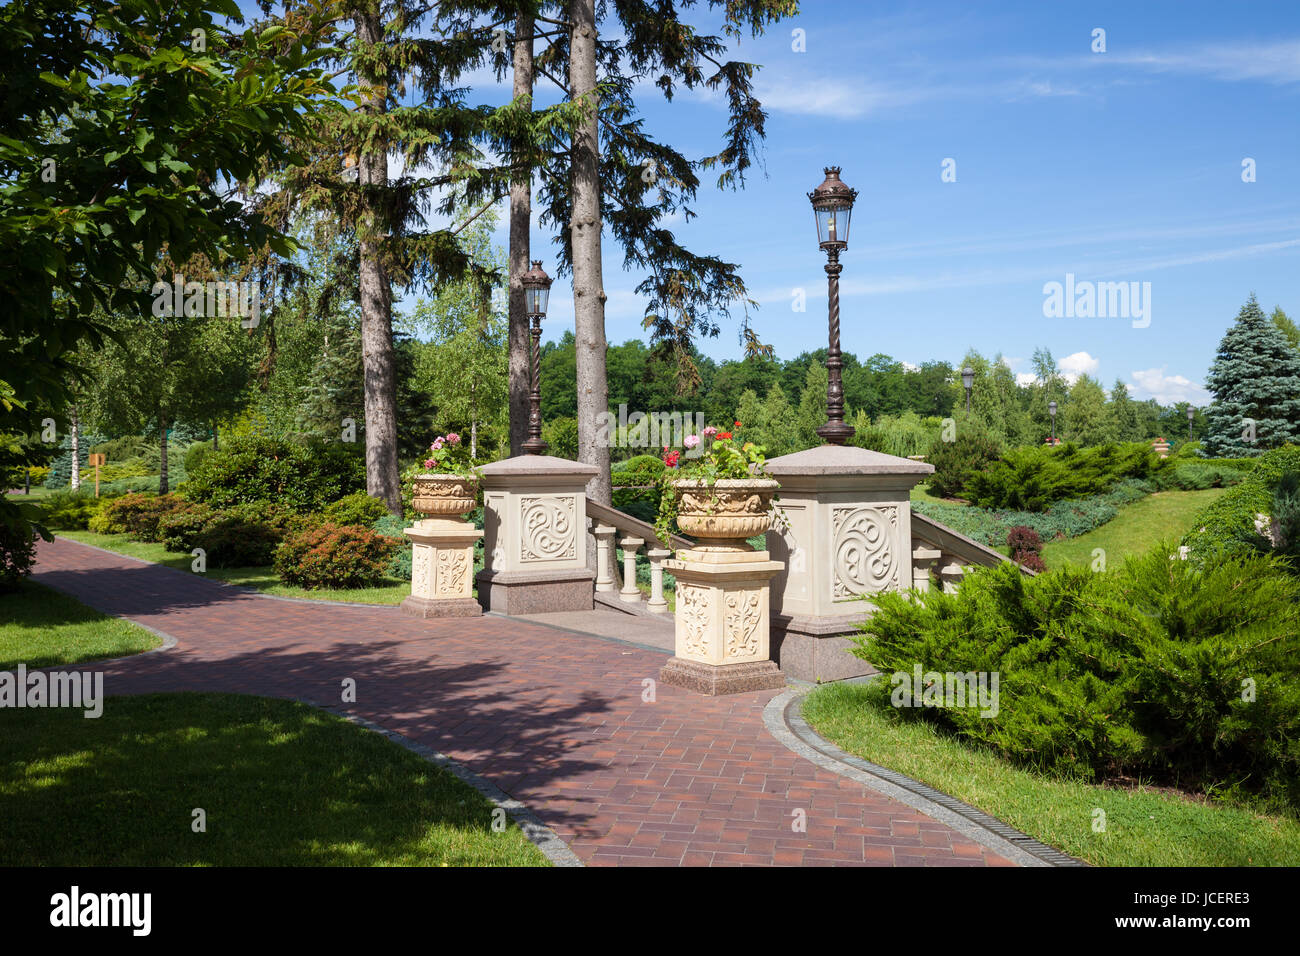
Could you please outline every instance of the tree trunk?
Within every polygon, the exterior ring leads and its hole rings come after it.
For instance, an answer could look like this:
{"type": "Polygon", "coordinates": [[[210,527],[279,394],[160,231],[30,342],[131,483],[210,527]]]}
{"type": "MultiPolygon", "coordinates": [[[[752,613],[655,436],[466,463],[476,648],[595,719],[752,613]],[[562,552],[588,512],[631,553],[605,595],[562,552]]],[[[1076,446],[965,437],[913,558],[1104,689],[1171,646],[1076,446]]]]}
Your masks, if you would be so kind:
{"type": "Polygon", "coordinates": [[[71,490],[76,490],[80,487],[79,434],[79,425],[76,405],[70,405],[70,433],[71,455],[70,486],[71,490]]]}
{"type": "MultiPolygon", "coordinates": [[[[530,340],[524,292],[520,279],[529,268],[530,245],[531,177],[528,170],[517,173],[512,180],[510,190],[508,368],[510,455],[523,455],[523,443],[527,437],[530,383],[530,340]]],[[[534,85],[533,46],[534,19],[530,14],[521,11],[516,21],[513,55],[513,97],[527,96],[530,103],[534,85]]]]}
{"type": "MultiPolygon", "coordinates": [[[[382,237],[388,230],[380,215],[381,195],[387,185],[387,148],[382,136],[358,160],[361,195],[360,235],[360,269],[361,331],[364,377],[367,493],[384,501],[394,515],[402,512],[397,450],[395,366],[391,318],[391,285],[380,259],[382,237]]],[[[364,69],[358,73],[359,85],[367,100],[361,109],[373,118],[386,111],[386,78],[364,69]]],[[[358,42],[370,45],[383,42],[383,27],[377,12],[356,12],[354,16],[358,42]]]]}
{"type": "Polygon", "coordinates": [[[595,0],[570,0],[571,39],[569,82],[572,98],[584,98],[589,110],[583,123],[574,131],[571,145],[572,197],[571,235],[576,347],[577,411],[579,438],[579,461],[597,466],[599,473],[589,481],[587,492],[591,499],[606,505],[612,505],[609,444],[597,441],[598,416],[607,411],[606,346],[601,251],[601,207],[599,173],[598,104],[594,92],[597,78],[595,0]]]}
{"type": "Polygon", "coordinates": [[[470,393],[471,397],[470,408],[471,419],[470,426],[470,454],[471,460],[477,460],[477,414],[476,391],[476,380],[471,377],[470,386],[470,393]]]}
{"type": "Polygon", "coordinates": [[[159,494],[163,495],[169,493],[168,454],[168,423],[165,418],[160,424],[160,471],[159,494]]]}

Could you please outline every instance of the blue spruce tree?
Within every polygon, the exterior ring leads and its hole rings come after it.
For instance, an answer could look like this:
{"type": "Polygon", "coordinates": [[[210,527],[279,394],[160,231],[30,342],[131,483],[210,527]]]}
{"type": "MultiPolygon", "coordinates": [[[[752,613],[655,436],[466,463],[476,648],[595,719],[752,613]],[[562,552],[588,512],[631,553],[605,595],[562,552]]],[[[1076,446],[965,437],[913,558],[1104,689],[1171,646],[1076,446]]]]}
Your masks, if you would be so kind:
{"type": "Polygon", "coordinates": [[[1263,450],[1300,440],[1300,356],[1279,330],[1265,315],[1252,294],[1221,342],[1207,379],[1207,387],[1216,397],[1205,413],[1207,430],[1202,449],[1209,457],[1243,457],[1257,455],[1263,450]]]}

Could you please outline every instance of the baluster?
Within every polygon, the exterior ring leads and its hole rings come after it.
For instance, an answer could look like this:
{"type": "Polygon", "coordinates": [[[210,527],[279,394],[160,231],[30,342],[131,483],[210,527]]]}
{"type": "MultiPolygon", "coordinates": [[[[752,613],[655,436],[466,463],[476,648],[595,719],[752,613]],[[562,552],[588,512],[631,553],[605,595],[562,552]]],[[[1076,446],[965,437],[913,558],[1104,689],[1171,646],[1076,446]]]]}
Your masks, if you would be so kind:
{"type": "Polygon", "coordinates": [[[615,590],[615,582],[613,574],[614,558],[614,536],[616,532],[616,528],[599,524],[593,531],[597,544],[597,575],[595,586],[596,592],[606,592],[615,590]]]}
{"type": "Polygon", "coordinates": [[[645,542],[642,538],[629,535],[620,539],[619,543],[624,552],[623,587],[620,593],[621,600],[630,603],[639,603],[642,599],[642,595],[636,583],[636,553],[645,542]]]}
{"type": "Polygon", "coordinates": [[[669,610],[663,591],[663,561],[673,554],[669,549],[652,548],[646,553],[650,563],[651,575],[651,595],[646,609],[654,613],[665,613],[669,610]]]}

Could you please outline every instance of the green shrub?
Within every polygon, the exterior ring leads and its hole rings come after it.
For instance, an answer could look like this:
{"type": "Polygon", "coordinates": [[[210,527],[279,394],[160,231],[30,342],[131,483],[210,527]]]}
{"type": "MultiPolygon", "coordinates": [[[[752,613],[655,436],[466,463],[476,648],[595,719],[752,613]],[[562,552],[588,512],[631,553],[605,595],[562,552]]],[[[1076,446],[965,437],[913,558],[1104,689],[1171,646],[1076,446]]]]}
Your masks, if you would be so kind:
{"type": "Polygon", "coordinates": [[[205,505],[192,503],[176,509],[161,518],[158,524],[160,539],[166,550],[179,553],[188,553],[198,546],[198,540],[217,513],[205,505]]]}
{"type": "Polygon", "coordinates": [[[51,493],[38,503],[44,515],[44,524],[49,528],[55,530],[85,530],[93,518],[100,513],[110,500],[105,497],[95,498],[92,490],[83,489],[75,491],[69,489],[61,490],[51,493]]]}
{"type": "Polygon", "coordinates": [[[326,506],[322,513],[324,520],[339,525],[357,525],[372,526],[376,521],[389,514],[388,508],[382,501],[363,492],[356,492],[326,506]]]}
{"type": "Polygon", "coordinates": [[[411,580],[413,551],[411,543],[404,535],[405,528],[409,526],[405,518],[386,513],[371,526],[377,533],[403,543],[394,552],[386,569],[387,576],[401,580],[411,580]]]}
{"type": "Polygon", "coordinates": [[[0,520],[0,593],[17,589],[24,578],[30,575],[35,558],[35,538],[28,523],[22,520],[11,523],[0,520]]]}
{"type": "Polygon", "coordinates": [[[941,426],[941,419],[934,417],[922,418],[914,412],[909,411],[896,416],[883,414],[870,427],[858,431],[851,440],[853,445],[900,457],[908,457],[926,454],[941,426]]]}
{"type": "Polygon", "coordinates": [[[148,542],[160,541],[159,523],[163,517],[184,506],[185,500],[171,494],[163,496],[140,493],[130,493],[114,499],[104,506],[97,521],[92,525],[91,529],[103,533],[126,533],[136,540],[148,542]]]}
{"type": "MultiPolygon", "coordinates": [[[[105,483],[116,481],[123,479],[148,477],[156,474],[156,470],[141,456],[116,463],[110,458],[108,464],[100,468],[101,490],[105,483]]],[[[88,479],[93,486],[94,469],[90,468],[87,472],[83,472],[82,479],[84,485],[88,479]]]]}
{"type": "Polygon", "coordinates": [[[218,512],[205,525],[195,538],[193,546],[204,550],[209,565],[220,568],[243,567],[263,567],[271,564],[277,547],[281,542],[281,534],[265,523],[249,520],[241,515],[228,512],[218,512]]]}
{"type": "Polygon", "coordinates": [[[1239,553],[1255,550],[1258,544],[1255,520],[1258,514],[1273,514],[1275,491],[1285,473],[1300,472],[1300,446],[1288,445],[1267,452],[1253,460],[1253,469],[1237,484],[1199,513],[1193,521],[1192,530],[1182,538],[1181,544],[1188,546],[1194,558],[1202,554],[1223,551],[1239,553]]]}
{"type": "Polygon", "coordinates": [[[959,429],[953,441],[946,442],[939,438],[932,443],[926,455],[926,461],[936,469],[929,480],[929,493],[939,497],[959,497],[972,476],[986,468],[999,458],[1002,449],[995,439],[982,429],[969,423],[959,429]]]}
{"type": "Polygon", "coordinates": [[[382,581],[400,541],[382,535],[368,528],[325,523],[287,536],[276,550],[274,556],[275,568],[282,581],[288,584],[311,589],[326,588],[357,588],[371,586],[382,581]]]}
{"type": "Polygon", "coordinates": [[[109,464],[146,456],[151,454],[156,461],[158,457],[158,444],[156,436],[148,438],[136,435],[127,435],[101,442],[88,448],[88,453],[105,454],[109,464]]]}
{"type": "Polygon", "coordinates": [[[183,459],[186,472],[190,474],[198,470],[205,459],[213,450],[212,441],[200,441],[192,444],[185,450],[183,459]]]}
{"type": "Polygon", "coordinates": [[[1043,512],[1052,502],[1073,498],[1080,498],[1104,492],[1121,479],[1155,480],[1173,466],[1167,460],[1161,459],[1144,443],[1112,443],[1085,448],[1067,442],[1058,446],[1012,448],[984,470],[971,475],[966,486],[966,497],[979,506],[989,508],[1011,508],[1033,512],[1043,512]]]}
{"type": "MultiPolygon", "coordinates": [[[[1127,774],[1233,797],[1256,798],[1269,809],[1300,808],[1300,580],[1281,572],[1281,562],[1273,556],[1216,554],[1201,564],[1168,559],[1173,546],[1163,546],[1104,576],[1074,567],[1027,579],[1010,564],[972,570],[956,594],[928,593],[923,605],[894,592],[872,595],[877,607],[854,651],[885,673],[944,672],[999,674],[998,713],[984,718],[978,708],[926,707],[899,710],[903,717],[929,720],[1019,763],[1050,773],[1093,778],[1127,774]]],[[[878,681],[879,702],[890,699],[893,680],[878,681]]]]}
{"type": "Polygon", "coordinates": [[[561,458],[576,460],[578,453],[578,425],[575,417],[554,417],[543,421],[542,437],[548,444],[545,454],[561,458]]]}
{"type": "Polygon", "coordinates": [[[365,462],[358,446],[314,440],[298,443],[262,435],[231,440],[204,458],[186,483],[186,494],[191,499],[219,509],[260,502],[278,502],[300,513],[317,512],[346,495],[365,490],[365,462]]]}

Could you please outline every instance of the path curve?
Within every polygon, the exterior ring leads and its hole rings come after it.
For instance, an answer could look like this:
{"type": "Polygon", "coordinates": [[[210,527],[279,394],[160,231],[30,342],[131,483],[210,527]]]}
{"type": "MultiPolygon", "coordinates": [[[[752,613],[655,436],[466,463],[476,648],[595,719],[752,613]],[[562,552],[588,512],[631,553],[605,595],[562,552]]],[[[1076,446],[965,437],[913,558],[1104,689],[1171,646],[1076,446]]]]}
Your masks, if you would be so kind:
{"type": "Polygon", "coordinates": [[[61,539],[39,543],[34,579],[98,609],[176,637],[176,648],[99,664],[108,694],[216,691],[316,700],[448,756],[528,806],[586,865],[852,865],[1009,866],[1015,863],[946,824],[793,752],[766,730],[763,709],[781,690],[709,698],[657,683],[653,703],[643,700],[644,680],[655,679],[666,657],[662,652],[497,616],[441,621],[410,619],[393,608],[275,600],[179,571],[61,539]],[[357,703],[338,703],[343,679],[356,680],[357,703]]]}

